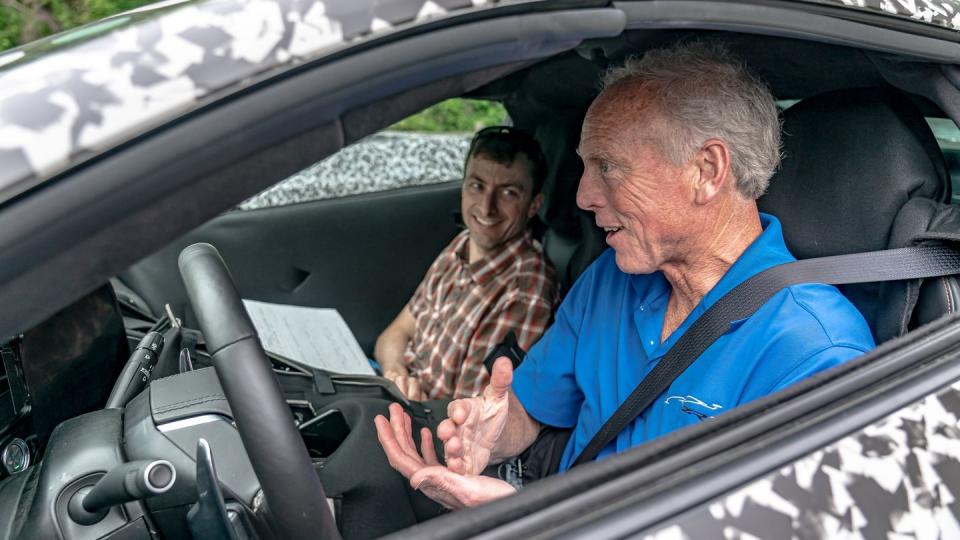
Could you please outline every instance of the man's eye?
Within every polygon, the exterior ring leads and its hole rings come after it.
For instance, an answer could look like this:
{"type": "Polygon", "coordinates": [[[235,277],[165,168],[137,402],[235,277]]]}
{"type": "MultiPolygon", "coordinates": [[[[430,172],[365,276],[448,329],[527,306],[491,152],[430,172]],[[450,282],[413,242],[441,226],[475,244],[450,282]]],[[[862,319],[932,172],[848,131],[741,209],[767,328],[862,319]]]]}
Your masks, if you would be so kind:
{"type": "Polygon", "coordinates": [[[504,189],[506,190],[502,190],[502,194],[507,197],[514,198],[518,197],[520,193],[513,189],[504,189]]]}
{"type": "Polygon", "coordinates": [[[598,167],[600,171],[602,174],[606,174],[610,172],[610,166],[608,162],[602,159],[599,163],[598,167]]]}
{"type": "Polygon", "coordinates": [[[483,185],[478,182],[472,182],[468,184],[469,188],[475,191],[479,191],[482,190],[482,186],[483,185]]]}

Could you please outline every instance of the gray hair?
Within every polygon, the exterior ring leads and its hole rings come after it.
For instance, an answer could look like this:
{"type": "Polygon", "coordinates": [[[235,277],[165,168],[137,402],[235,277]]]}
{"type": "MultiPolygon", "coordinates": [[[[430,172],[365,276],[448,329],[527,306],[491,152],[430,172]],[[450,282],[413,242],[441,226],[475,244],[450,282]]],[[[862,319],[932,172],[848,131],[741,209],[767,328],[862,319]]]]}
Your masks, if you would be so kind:
{"type": "Polygon", "coordinates": [[[708,139],[717,138],[726,142],[730,150],[732,170],[738,191],[745,197],[756,199],[764,193],[780,160],[781,135],[778,114],[772,94],[764,83],[753,76],[721,46],[694,42],[649,51],[640,58],[629,58],[623,66],[609,69],[602,78],[602,87],[606,88],[626,82],[638,81],[654,91],[654,104],[671,126],[660,137],[663,154],[671,161],[678,164],[684,162],[708,139]]]}

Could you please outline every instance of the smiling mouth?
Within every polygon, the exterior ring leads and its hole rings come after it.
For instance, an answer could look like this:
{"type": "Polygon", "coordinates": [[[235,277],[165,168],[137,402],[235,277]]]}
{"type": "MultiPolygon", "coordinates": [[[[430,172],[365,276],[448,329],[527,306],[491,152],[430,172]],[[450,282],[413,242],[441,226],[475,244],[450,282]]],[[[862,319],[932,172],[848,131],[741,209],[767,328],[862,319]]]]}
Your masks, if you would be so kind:
{"type": "Polygon", "coordinates": [[[602,227],[602,228],[606,234],[606,239],[608,243],[612,237],[617,233],[623,229],[623,227],[602,227]]]}
{"type": "Polygon", "coordinates": [[[474,215],[473,219],[481,225],[486,227],[490,227],[498,224],[500,220],[487,220],[474,215]]]}

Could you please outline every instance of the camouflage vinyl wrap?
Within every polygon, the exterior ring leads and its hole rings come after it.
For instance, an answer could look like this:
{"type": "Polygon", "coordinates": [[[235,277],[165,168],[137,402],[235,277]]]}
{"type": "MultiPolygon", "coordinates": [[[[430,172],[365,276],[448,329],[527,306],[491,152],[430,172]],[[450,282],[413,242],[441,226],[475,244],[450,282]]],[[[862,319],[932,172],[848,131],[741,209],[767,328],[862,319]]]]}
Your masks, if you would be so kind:
{"type": "Polygon", "coordinates": [[[880,13],[893,16],[905,18],[953,30],[960,31],[960,0],[803,0],[813,3],[836,5],[880,13]]]}
{"type": "MultiPolygon", "coordinates": [[[[180,116],[213,95],[231,92],[265,76],[318,58],[371,37],[379,37],[402,28],[492,6],[500,0],[168,0],[0,54],[0,200],[8,198],[88,158],[180,116]]],[[[815,0],[824,3],[891,14],[960,30],[960,0],[815,0]]]]}
{"type": "Polygon", "coordinates": [[[402,27],[494,4],[497,0],[354,0],[332,1],[300,0],[208,0],[200,2],[170,3],[113,18],[0,55],[0,191],[17,192],[59,172],[73,164],[190,111],[211,94],[239,89],[260,77],[320,57],[364,39],[393,32],[402,27]]]}
{"type": "Polygon", "coordinates": [[[960,381],[861,430],[727,495],[674,518],[672,523],[645,537],[657,540],[713,538],[774,538],[929,539],[960,538],[960,498],[953,493],[960,484],[960,381]]]}

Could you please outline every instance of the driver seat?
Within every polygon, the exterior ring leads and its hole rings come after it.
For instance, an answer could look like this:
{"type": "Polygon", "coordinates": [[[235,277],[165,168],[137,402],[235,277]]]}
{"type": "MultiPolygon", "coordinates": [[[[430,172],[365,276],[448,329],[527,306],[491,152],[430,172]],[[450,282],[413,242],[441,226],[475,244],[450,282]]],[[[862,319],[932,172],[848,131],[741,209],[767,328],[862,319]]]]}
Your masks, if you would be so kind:
{"type": "MultiPolygon", "coordinates": [[[[929,229],[932,213],[956,210],[947,204],[951,196],[950,180],[945,159],[922,114],[905,95],[889,88],[858,88],[830,92],[807,99],[784,111],[784,154],[782,166],[772,179],[767,194],[757,201],[761,211],[775,215],[782,223],[787,247],[799,259],[904,247],[929,229]]],[[[838,287],[864,315],[878,344],[947,313],[953,313],[960,304],[960,284],[955,276],[928,280],[919,288],[900,282],[859,284],[838,287]]]]}

